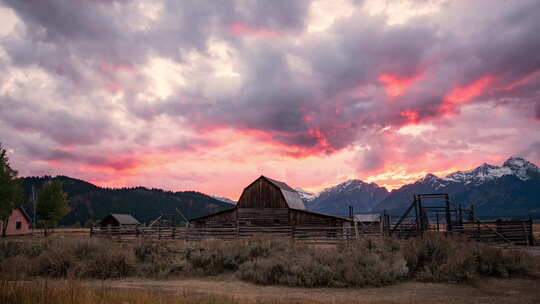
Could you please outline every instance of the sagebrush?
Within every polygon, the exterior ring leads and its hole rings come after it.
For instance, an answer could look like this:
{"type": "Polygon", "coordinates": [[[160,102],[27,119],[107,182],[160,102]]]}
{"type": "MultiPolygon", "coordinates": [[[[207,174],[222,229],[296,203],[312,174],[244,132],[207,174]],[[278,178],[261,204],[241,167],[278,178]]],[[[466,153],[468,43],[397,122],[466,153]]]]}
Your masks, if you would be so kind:
{"type": "Polygon", "coordinates": [[[56,237],[39,240],[0,242],[0,276],[6,280],[21,280],[29,277],[91,279],[113,279],[129,277],[176,278],[217,275],[228,272],[245,281],[261,284],[273,284],[308,287],[354,287],[391,285],[404,280],[415,280],[429,282],[446,282],[461,283],[488,276],[509,277],[534,275],[536,261],[531,257],[516,251],[503,250],[457,237],[446,237],[435,233],[408,240],[386,239],[365,239],[334,246],[311,246],[294,243],[288,239],[262,238],[233,241],[209,241],[186,243],[182,241],[145,241],[137,243],[121,244],[107,239],[56,237]]]}

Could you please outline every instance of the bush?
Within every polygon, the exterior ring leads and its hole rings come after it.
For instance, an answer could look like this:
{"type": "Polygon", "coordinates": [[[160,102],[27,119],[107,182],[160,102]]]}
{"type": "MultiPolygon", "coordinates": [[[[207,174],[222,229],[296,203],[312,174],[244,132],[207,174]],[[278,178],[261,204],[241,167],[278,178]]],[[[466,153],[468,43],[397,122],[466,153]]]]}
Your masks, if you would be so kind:
{"type": "Polygon", "coordinates": [[[507,251],[457,237],[448,237],[435,233],[407,240],[388,239],[365,239],[329,247],[311,246],[296,244],[287,239],[261,238],[229,242],[219,241],[206,241],[187,243],[175,241],[144,242],[133,244],[121,244],[105,239],[84,239],[53,237],[44,240],[21,242],[0,242],[0,276],[5,279],[16,280],[32,276],[60,278],[75,278],[114,279],[132,276],[165,278],[201,275],[205,276],[226,273],[235,273],[240,279],[259,284],[273,284],[310,287],[356,287],[389,285],[407,279],[429,282],[466,282],[484,276],[509,277],[531,275],[535,268],[532,258],[522,253],[507,251]]]}
{"type": "Polygon", "coordinates": [[[392,253],[381,253],[380,248],[374,246],[361,248],[357,243],[355,246],[332,249],[316,249],[304,246],[299,246],[290,250],[278,252],[269,256],[248,262],[240,266],[239,277],[244,280],[260,284],[278,284],[292,286],[319,287],[339,287],[354,286],[358,287],[369,286],[382,286],[395,283],[404,277],[407,273],[405,261],[400,254],[392,253]]]}
{"type": "Polygon", "coordinates": [[[154,277],[167,277],[173,275],[178,275],[186,270],[186,262],[184,256],[185,249],[182,243],[166,242],[144,242],[134,246],[134,253],[140,265],[140,269],[143,275],[154,277]]]}
{"type": "Polygon", "coordinates": [[[476,242],[468,241],[461,237],[446,237],[442,234],[427,234],[421,238],[417,238],[404,241],[402,251],[409,267],[411,277],[420,281],[431,282],[450,282],[457,283],[466,282],[481,276],[487,276],[506,277],[518,275],[530,275],[533,268],[532,261],[530,257],[522,253],[511,251],[506,251],[476,242]]]}
{"type": "Polygon", "coordinates": [[[60,236],[41,241],[20,243],[16,245],[4,243],[0,251],[3,256],[8,257],[0,265],[0,270],[5,278],[15,274],[19,277],[24,276],[38,276],[58,278],[89,278],[104,279],[125,277],[135,273],[133,254],[131,250],[127,250],[117,243],[103,240],[61,238],[60,236]]]}

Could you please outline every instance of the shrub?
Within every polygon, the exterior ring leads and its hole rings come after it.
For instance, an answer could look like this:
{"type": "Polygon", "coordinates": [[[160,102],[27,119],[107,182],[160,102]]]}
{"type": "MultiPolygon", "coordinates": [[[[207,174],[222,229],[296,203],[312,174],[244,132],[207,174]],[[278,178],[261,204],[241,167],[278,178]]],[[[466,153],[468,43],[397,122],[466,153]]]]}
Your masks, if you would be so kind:
{"type": "Polygon", "coordinates": [[[239,275],[241,279],[260,284],[279,284],[291,286],[317,287],[374,286],[381,286],[395,283],[407,274],[407,270],[404,259],[398,254],[380,254],[374,245],[371,249],[359,249],[359,246],[352,246],[348,248],[328,249],[317,249],[301,246],[292,250],[278,252],[263,258],[250,261],[240,267],[239,275]]]}
{"type": "Polygon", "coordinates": [[[51,237],[45,240],[21,242],[0,242],[0,276],[5,279],[17,280],[32,276],[60,278],[78,278],[113,279],[131,276],[150,277],[171,277],[201,275],[215,275],[228,272],[235,273],[240,279],[259,284],[277,284],[290,286],[321,287],[346,287],[385,286],[407,279],[429,282],[466,282],[482,276],[506,277],[531,275],[535,268],[532,258],[520,252],[506,251],[458,237],[448,237],[435,233],[407,240],[387,239],[364,239],[330,247],[310,246],[293,243],[286,239],[259,238],[229,242],[219,241],[206,241],[187,243],[175,241],[143,242],[135,244],[121,244],[105,239],[51,237]]]}
{"type": "Polygon", "coordinates": [[[154,277],[165,277],[180,274],[186,270],[186,262],[184,258],[185,249],[182,243],[174,242],[144,242],[134,246],[134,253],[137,259],[141,263],[140,268],[143,275],[154,277]]]}
{"type": "Polygon", "coordinates": [[[427,234],[421,238],[417,238],[404,241],[402,250],[411,273],[411,277],[421,281],[432,282],[452,282],[457,283],[466,282],[481,276],[488,276],[507,277],[513,275],[530,275],[533,268],[531,258],[525,254],[511,251],[506,251],[476,242],[468,241],[461,237],[446,237],[442,234],[427,234]]]}

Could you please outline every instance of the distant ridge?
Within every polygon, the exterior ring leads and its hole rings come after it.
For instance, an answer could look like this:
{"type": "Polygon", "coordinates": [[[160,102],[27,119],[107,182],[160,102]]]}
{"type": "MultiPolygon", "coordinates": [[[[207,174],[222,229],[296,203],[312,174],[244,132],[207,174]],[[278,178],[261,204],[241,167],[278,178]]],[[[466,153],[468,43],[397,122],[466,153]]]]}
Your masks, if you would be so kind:
{"type": "MultiPolygon", "coordinates": [[[[130,214],[141,222],[147,222],[155,219],[163,213],[176,213],[176,208],[189,219],[231,208],[231,204],[215,199],[202,193],[191,191],[174,192],[157,189],[150,189],[143,187],[121,188],[115,189],[99,187],[84,181],[64,176],[53,177],[63,182],[63,188],[68,194],[71,211],[60,221],[60,225],[73,225],[77,223],[83,225],[89,221],[98,221],[110,213],[125,213],[130,214]]],[[[46,180],[53,178],[49,176],[41,177],[26,177],[22,179],[27,198],[30,196],[32,185],[38,190],[46,180]]],[[[31,213],[33,209],[30,202],[25,203],[25,209],[31,213]]]]}

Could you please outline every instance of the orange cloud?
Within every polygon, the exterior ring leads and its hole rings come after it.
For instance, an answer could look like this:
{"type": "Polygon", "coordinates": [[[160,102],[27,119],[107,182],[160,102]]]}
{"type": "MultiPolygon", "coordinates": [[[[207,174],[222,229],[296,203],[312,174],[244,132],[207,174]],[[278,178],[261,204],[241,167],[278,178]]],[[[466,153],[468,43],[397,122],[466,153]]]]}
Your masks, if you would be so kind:
{"type": "Polygon", "coordinates": [[[408,123],[418,123],[420,117],[418,112],[411,110],[403,110],[405,111],[401,111],[400,114],[403,117],[405,117],[408,123]]]}
{"type": "Polygon", "coordinates": [[[455,88],[446,95],[443,99],[443,103],[438,107],[438,112],[445,113],[453,111],[458,105],[463,104],[472,100],[472,99],[481,95],[489,84],[495,79],[491,76],[485,76],[463,87],[455,88]]]}
{"type": "Polygon", "coordinates": [[[389,97],[397,97],[403,95],[410,86],[412,84],[420,79],[424,77],[424,73],[420,73],[415,75],[409,76],[402,76],[394,74],[387,73],[379,74],[378,80],[384,83],[386,92],[389,97]]]}

